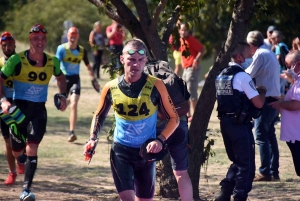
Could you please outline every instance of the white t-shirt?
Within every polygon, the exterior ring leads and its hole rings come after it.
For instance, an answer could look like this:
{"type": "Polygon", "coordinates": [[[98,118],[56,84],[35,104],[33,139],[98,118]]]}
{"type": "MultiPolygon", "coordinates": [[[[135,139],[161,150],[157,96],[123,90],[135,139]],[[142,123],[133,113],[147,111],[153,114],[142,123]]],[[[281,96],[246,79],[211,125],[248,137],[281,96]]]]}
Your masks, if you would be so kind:
{"type": "MultiPolygon", "coordinates": [[[[253,81],[249,74],[248,74],[244,72],[239,72],[234,76],[233,83],[233,88],[241,92],[244,92],[248,98],[249,100],[258,95],[259,95],[258,90],[257,92],[255,84],[253,81]]],[[[242,68],[239,64],[232,62],[231,63],[230,61],[229,66],[236,65],[234,66],[239,66],[242,68]]]]}

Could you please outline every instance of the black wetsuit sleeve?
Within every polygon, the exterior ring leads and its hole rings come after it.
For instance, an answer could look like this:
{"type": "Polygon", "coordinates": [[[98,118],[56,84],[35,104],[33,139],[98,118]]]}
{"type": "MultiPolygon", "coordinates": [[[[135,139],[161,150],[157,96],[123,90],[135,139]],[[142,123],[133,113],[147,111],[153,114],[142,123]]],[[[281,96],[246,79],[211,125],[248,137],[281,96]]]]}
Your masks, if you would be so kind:
{"type": "Polygon", "coordinates": [[[86,49],[84,49],[83,60],[86,66],[89,65],[88,55],[86,49]]]}
{"type": "Polygon", "coordinates": [[[99,133],[102,127],[108,113],[110,109],[112,104],[112,100],[111,95],[110,88],[109,84],[106,84],[103,89],[101,93],[99,105],[96,111],[92,121],[90,133],[96,136],[98,136],[99,133]]]}

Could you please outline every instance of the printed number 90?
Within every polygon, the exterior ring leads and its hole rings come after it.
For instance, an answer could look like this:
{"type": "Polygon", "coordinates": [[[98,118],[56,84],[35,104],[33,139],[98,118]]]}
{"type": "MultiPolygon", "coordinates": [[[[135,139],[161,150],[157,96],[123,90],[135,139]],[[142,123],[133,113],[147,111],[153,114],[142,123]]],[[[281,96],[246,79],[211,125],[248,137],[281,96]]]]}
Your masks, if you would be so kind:
{"type": "Polygon", "coordinates": [[[45,81],[47,78],[47,74],[44,72],[42,72],[38,74],[35,72],[31,71],[30,73],[29,71],[28,77],[28,81],[34,81],[38,79],[42,81],[45,81]]]}

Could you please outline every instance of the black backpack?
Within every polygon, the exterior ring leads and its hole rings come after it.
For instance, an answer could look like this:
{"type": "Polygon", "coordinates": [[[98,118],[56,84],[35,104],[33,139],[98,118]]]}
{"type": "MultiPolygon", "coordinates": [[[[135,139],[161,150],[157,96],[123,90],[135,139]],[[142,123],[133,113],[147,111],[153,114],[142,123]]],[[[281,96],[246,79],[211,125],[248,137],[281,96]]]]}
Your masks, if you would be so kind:
{"type": "Polygon", "coordinates": [[[289,52],[286,47],[287,46],[282,45],[281,47],[280,45],[280,57],[279,62],[282,67],[283,67],[286,71],[287,67],[285,63],[285,60],[286,56],[289,52]]]}
{"type": "MultiPolygon", "coordinates": [[[[177,112],[179,116],[186,115],[189,110],[189,101],[190,95],[187,89],[186,83],[179,77],[175,74],[173,70],[170,66],[169,63],[164,61],[159,60],[157,61],[149,61],[144,68],[144,72],[160,79],[165,83],[166,87],[171,98],[173,102],[177,112]]],[[[166,119],[165,115],[161,115],[163,114],[159,108],[159,117],[163,119],[166,119]]]]}

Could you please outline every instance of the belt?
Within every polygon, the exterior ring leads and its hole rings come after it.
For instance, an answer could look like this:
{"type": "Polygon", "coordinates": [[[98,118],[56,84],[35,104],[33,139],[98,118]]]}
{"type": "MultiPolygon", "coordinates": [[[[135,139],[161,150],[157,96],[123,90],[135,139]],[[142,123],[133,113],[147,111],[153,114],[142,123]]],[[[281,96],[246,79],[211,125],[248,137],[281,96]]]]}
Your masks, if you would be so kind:
{"type": "Polygon", "coordinates": [[[222,114],[221,114],[218,116],[219,118],[224,117],[228,117],[229,118],[234,117],[234,113],[224,113],[222,114]]]}
{"type": "Polygon", "coordinates": [[[269,97],[265,97],[267,98],[265,99],[267,103],[271,103],[272,102],[278,101],[279,98],[270,96],[269,97]]]}

